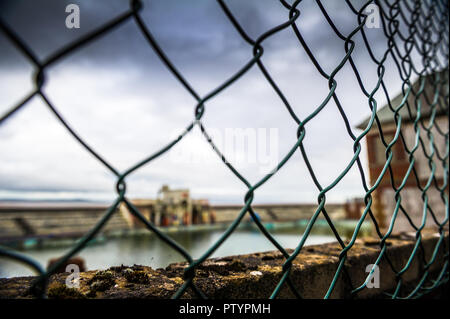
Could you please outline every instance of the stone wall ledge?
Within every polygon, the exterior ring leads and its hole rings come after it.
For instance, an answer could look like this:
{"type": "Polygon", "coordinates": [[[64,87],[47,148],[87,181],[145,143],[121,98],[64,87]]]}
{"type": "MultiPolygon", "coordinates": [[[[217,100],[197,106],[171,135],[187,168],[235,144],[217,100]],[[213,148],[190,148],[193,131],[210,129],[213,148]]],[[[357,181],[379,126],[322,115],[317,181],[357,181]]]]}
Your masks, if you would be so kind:
{"type": "MultiPolygon", "coordinates": [[[[183,282],[183,271],[188,263],[175,263],[162,270],[139,265],[112,267],[106,270],[81,272],[80,277],[80,285],[79,289],[66,287],[65,282],[68,273],[55,274],[50,277],[47,293],[50,298],[170,298],[183,282]]],[[[266,252],[209,259],[197,268],[194,284],[210,298],[218,299],[265,298],[269,297],[282,275],[282,266],[285,259],[279,251],[266,252]]],[[[380,252],[379,239],[367,238],[357,240],[355,244],[348,252],[345,265],[349,278],[342,272],[335,285],[331,298],[378,298],[386,297],[385,292],[391,292],[396,286],[396,277],[387,261],[384,257],[379,265],[380,273],[380,288],[364,289],[355,295],[350,295],[351,289],[361,285],[367,276],[366,266],[374,263],[380,252]]],[[[290,275],[293,283],[303,298],[323,298],[333,279],[338,265],[341,248],[338,242],[304,247],[300,255],[294,260],[290,275]]],[[[400,296],[407,294],[412,290],[423,274],[422,258],[429,261],[439,237],[438,233],[427,233],[422,236],[425,257],[421,249],[418,250],[409,268],[402,276],[404,291],[402,289],[400,296]]],[[[413,234],[403,234],[390,238],[387,242],[388,247],[386,253],[397,272],[405,266],[414,248],[415,242],[413,234]]],[[[29,291],[30,284],[35,277],[17,277],[0,280],[0,298],[33,298],[29,291]]],[[[449,239],[448,230],[434,263],[430,268],[429,278],[436,279],[443,266],[446,251],[448,257],[449,239]]],[[[295,298],[286,284],[280,292],[279,298],[295,298]]],[[[182,298],[195,298],[195,294],[188,288],[182,298]]]]}

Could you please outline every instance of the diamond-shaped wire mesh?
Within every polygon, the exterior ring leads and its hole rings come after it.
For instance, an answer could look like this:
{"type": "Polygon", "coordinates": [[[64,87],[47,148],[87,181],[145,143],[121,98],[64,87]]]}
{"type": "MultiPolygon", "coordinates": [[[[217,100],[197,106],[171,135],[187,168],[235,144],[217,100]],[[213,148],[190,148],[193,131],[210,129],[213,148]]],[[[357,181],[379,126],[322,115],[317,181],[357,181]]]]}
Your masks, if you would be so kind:
{"type": "MultiPolygon", "coordinates": [[[[207,298],[195,285],[195,268],[209,257],[222,245],[238,226],[246,214],[250,214],[261,232],[284,255],[283,275],[271,294],[271,298],[276,298],[284,284],[297,296],[301,297],[290,277],[292,262],[300,253],[319,214],[323,215],[341,247],[338,268],[324,298],[330,297],[339,276],[352,277],[345,269],[346,253],[352,249],[364,219],[371,219],[379,239],[379,255],[373,267],[385,258],[396,275],[397,285],[392,297],[399,298],[403,282],[402,275],[410,266],[412,260],[422,248],[422,234],[427,216],[431,216],[438,229],[440,236],[429,261],[422,258],[422,276],[418,285],[411,291],[402,294],[407,298],[420,296],[448,281],[448,249],[445,242],[445,229],[448,225],[448,173],[449,133],[434,121],[436,114],[448,115],[448,46],[449,42],[448,23],[448,1],[423,1],[419,0],[393,1],[383,0],[366,2],[358,9],[348,0],[341,2],[353,12],[348,18],[357,22],[357,27],[347,35],[343,34],[334,23],[321,1],[315,1],[322,15],[323,23],[329,25],[345,47],[346,54],[330,74],[325,71],[312,52],[296,22],[301,19],[300,0],[291,3],[279,0],[286,11],[286,21],[254,39],[249,36],[228,7],[225,0],[217,0],[219,7],[251,50],[253,57],[234,74],[215,89],[204,96],[199,95],[165,53],[153,36],[140,14],[144,1],[132,0],[128,11],[119,16],[87,35],[55,52],[43,60],[37,58],[32,49],[16,33],[13,26],[8,25],[0,19],[0,29],[6,36],[28,59],[35,69],[34,89],[0,118],[0,126],[14,114],[23,110],[32,98],[41,98],[58,120],[82,146],[117,177],[116,187],[117,197],[95,226],[53,266],[46,271],[33,259],[9,249],[0,247],[0,255],[27,264],[40,275],[33,285],[35,296],[45,297],[45,289],[50,275],[71,257],[83,249],[108,221],[121,203],[153,233],[184,257],[189,264],[184,273],[184,282],[172,297],[180,298],[189,287],[198,297],[207,298]],[[123,172],[118,171],[91,147],[76,133],[51,102],[42,89],[47,78],[46,71],[49,66],[64,59],[71,53],[94,41],[130,20],[135,22],[150,46],[159,57],[168,70],[197,101],[193,120],[188,124],[184,133],[162,148],[123,172]],[[215,243],[195,261],[185,249],[147,220],[126,196],[126,177],[165,153],[192,131],[197,124],[209,144],[214,147],[223,162],[248,189],[244,197],[244,204],[237,217],[215,243]],[[286,110],[297,124],[297,141],[273,170],[253,185],[243,177],[216,147],[201,120],[206,111],[206,103],[225,90],[252,68],[258,68],[285,106],[286,110]],[[317,206],[296,249],[290,255],[271,235],[255,215],[252,206],[254,195],[258,188],[269,180],[298,150],[318,190],[317,206]],[[282,30],[291,30],[298,40],[299,47],[329,85],[329,93],[317,107],[304,120],[298,117],[262,62],[264,51],[264,41],[282,30]],[[332,99],[336,103],[353,143],[353,158],[330,185],[321,185],[317,179],[303,144],[308,122],[312,121],[332,99]],[[365,208],[350,240],[345,242],[339,235],[325,208],[327,193],[340,182],[351,168],[357,165],[365,193],[365,208]],[[360,136],[353,133],[336,91],[337,83],[336,76],[346,63],[350,65],[362,92],[366,96],[371,115],[360,136]],[[389,260],[386,240],[390,238],[395,221],[399,214],[404,214],[415,232],[415,245],[407,264],[397,270],[389,260]],[[385,150],[386,157],[379,175],[374,181],[372,186],[368,186],[360,159],[361,147],[360,141],[374,128],[379,132],[378,136],[385,150]],[[389,186],[394,192],[395,205],[390,222],[384,234],[373,211],[374,198],[373,194],[381,185],[383,178],[389,176],[389,186]],[[355,45],[354,38],[356,34],[361,34],[372,63],[377,65],[377,82],[373,90],[365,87],[352,57],[355,45]],[[365,32],[364,26],[368,17],[364,10],[374,2],[380,10],[381,26],[388,46],[381,58],[377,58],[365,32]],[[408,216],[408,211],[402,204],[402,193],[407,181],[412,179],[420,192],[424,207],[423,223],[416,226],[408,216]],[[391,121],[395,124],[395,134],[390,143],[385,137],[377,111],[377,102],[373,95],[380,91],[386,96],[392,115],[391,121]],[[402,82],[403,99],[399,101],[393,99],[389,92],[393,90],[384,84],[385,64],[388,57],[393,59],[402,82]],[[395,170],[392,166],[393,144],[400,142],[408,154],[408,167],[399,184],[394,179],[395,170]],[[422,185],[415,167],[418,152],[423,152],[428,161],[430,172],[426,185],[422,185]],[[441,201],[437,204],[445,209],[445,220],[438,221],[427,194],[433,188],[439,192],[441,201]],[[444,250],[445,260],[438,278],[429,278],[429,270],[439,250],[444,250]],[[402,128],[406,119],[414,124],[415,146],[408,148],[402,128]],[[445,153],[439,152],[434,139],[435,135],[441,135],[445,143],[445,153]],[[421,69],[412,63],[411,54],[413,50],[420,54],[422,61],[421,69]],[[443,170],[443,181],[439,184],[435,174],[437,167],[443,170]],[[429,121],[425,122],[425,115],[422,99],[429,105],[429,121]],[[412,83],[412,76],[418,76],[417,86],[412,83]],[[431,87],[430,91],[424,90],[424,86],[431,87]],[[437,58],[439,53],[444,59],[437,58]]],[[[356,294],[367,286],[372,271],[360,286],[352,288],[352,293],[356,294]]]]}

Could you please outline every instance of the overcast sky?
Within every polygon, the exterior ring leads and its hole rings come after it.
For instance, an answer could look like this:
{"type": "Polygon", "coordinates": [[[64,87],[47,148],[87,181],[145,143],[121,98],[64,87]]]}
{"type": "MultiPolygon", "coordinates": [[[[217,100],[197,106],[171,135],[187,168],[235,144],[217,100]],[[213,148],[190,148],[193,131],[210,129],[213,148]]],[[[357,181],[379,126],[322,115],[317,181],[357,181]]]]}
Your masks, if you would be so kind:
{"type": "MultiPolygon", "coordinates": [[[[130,19],[120,27],[69,55],[47,69],[47,81],[44,87],[45,93],[80,136],[118,169],[122,171],[164,146],[193,119],[196,102],[164,66],[143,37],[134,21],[130,19]]],[[[0,199],[69,199],[110,200],[114,198],[115,178],[107,169],[78,144],[37,96],[19,112],[0,126],[0,199]]],[[[166,54],[201,96],[206,95],[235,73],[252,58],[252,49],[238,34],[215,0],[154,0],[144,2],[142,18],[166,54]]],[[[216,156],[196,129],[171,150],[126,178],[129,197],[154,197],[162,184],[190,188],[193,198],[207,198],[213,203],[242,203],[247,189],[216,156]],[[194,153],[209,152],[211,156],[207,163],[182,163],[169,154],[188,150],[194,153]]],[[[41,59],[127,10],[129,0],[77,1],[48,0],[44,1],[4,0],[0,2],[0,17],[14,29],[41,59]],[[65,25],[67,3],[79,4],[81,28],[68,30],[65,25]]],[[[203,123],[207,128],[220,133],[229,128],[276,128],[278,160],[282,158],[296,142],[296,123],[255,65],[238,81],[207,103],[203,123]]],[[[316,70],[289,27],[263,42],[265,50],[262,60],[299,117],[304,120],[324,99],[329,92],[327,82],[316,70]]],[[[315,119],[307,124],[304,145],[319,180],[325,186],[332,182],[351,160],[353,142],[346,132],[344,123],[332,100],[315,119]]],[[[255,193],[255,203],[316,202],[318,194],[298,149],[289,162],[255,193]]],[[[345,55],[344,43],[333,32],[314,1],[303,1],[299,6],[301,13],[297,25],[315,56],[327,72],[331,72],[345,55]]],[[[33,89],[33,66],[0,32],[0,114],[4,113],[33,89]]],[[[254,38],[288,19],[288,11],[276,0],[226,0],[227,5],[249,35],[254,38]]],[[[370,108],[348,63],[337,75],[337,94],[353,128],[370,115],[370,108]]],[[[327,196],[329,202],[342,202],[352,197],[364,195],[356,165],[327,196]]],[[[357,18],[343,1],[322,1],[331,17],[343,34],[348,34],[357,26],[357,18]]],[[[377,81],[376,65],[369,58],[361,37],[358,33],[354,58],[366,86],[371,90],[377,81]]],[[[239,166],[240,173],[254,184],[263,176],[258,162],[239,166]]],[[[386,42],[381,29],[365,29],[378,55],[385,50],[386,42]]],[[[400,80],[390,59],[385,77],[393,96],[400,91],[400,80]]],[[[387,101],[382,94],[376,94],[379,108],[387,101]]],[[[363,143],[362,162],[367,171],[366,151],[363,143]]],[[[355,135],[362,132],[354,128],[355,135]]]]}

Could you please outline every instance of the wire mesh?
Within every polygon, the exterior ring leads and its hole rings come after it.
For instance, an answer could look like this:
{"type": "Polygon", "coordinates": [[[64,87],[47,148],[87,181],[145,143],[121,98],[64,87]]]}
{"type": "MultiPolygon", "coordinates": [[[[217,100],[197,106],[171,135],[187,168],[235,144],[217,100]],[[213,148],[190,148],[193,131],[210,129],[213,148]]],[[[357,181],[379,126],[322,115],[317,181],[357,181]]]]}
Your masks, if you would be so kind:
{"type": "Polygon", "coordinates": [[[180,299],[189,287],[200,298],[208,298],[195,284],[196,268],[215,252],[236,229],[246,214],[251,215],[261,233],[281,252],[285,259],[280,280],[274,288],[270,298],[276,298],[285,284],[296,297],[302,297],[289,277],[293,260],[300,254],[318,216],[322,214],[341,247],[338,266],[324,298],[330,298],[339,276],[351,277],[345,267],[347,253],[354,245],[363,221],[368,218],[372,221],[379,240],[379,255],[365,281],[357,287],[352,287],[352,294],[356,294],[366,287],[375,268],[385,258],[396,275],[397,286],[391,297],[396,298],[419,297],[448,281],[448,249],[445,242],[445,229],[448,225],[448,173],[449,133],[444,131],[435,120],[436,114],[442,111],[448,117],[448,33],[448,1],[440,1],[367,1],[358,9],[348,0],[341,2],[350,9],[358,26],[346,36],[336,25],[320,0],[315,1],[324,19],[344,45],[346,54],[330,74],[326,72],[314,55],[296,22],[301,19],[300,0],[290,3],[280,0],[281,5],[286,9],[287,21],[265,32],[255,39],[249,36],[223,0],[217,0],[218,5],[238,33],[248,45],[253,57],[234,74],[213,90],[204,96],[199,95],[161,48],[140,14],[144,1],[132,0],[128,10],[87,35],[52,53],[45,60],[38,59],[33,51],[10,26],[0,19],[0,29],[34,67],[34,89],[0,118],[0,126],[14,114],[23,110],[29,101],[36,97],[42,99],[60,123],[83,147],[116,176],[116,198],[95,226],[55,264],[47,270],[43,269],[37,261],[15,251],[0,246],[0,256],[24,263],[34,269],[39,275],[33,284],[33,293],[38,297],[46,297],[45,292],[50,275],[70,258],[82,250],[96,235],[108,221],[121,203],[125,204],[131,213],[162,241],[183,256],[189,265],[184,272],[184,282],[172,297],[180,299]],[[48,67],[65,59],[69,54],[98,39],[129,20],[134,21],[150,46],[170,72],[197,102],[194,108],[194,117],[182,134],[165,146],[124,171],[120,172],[79,136],[50,100],[42,89],[47,78],[46,71],[48,67]],[[144,217],[139,210],[126,196],[126,177],[168,151],[184,138],[196,125],[227,167],[248,189],[244,196],[244,203],[237,217],[215,243],[196,260],[181,246],[144,217]],[[202,122],[202,118],[206,111],[206,103],[225,90],[252,68],[258,68],[279,98],[297,126],[297,141],[272,171],[254,184],[250,183],[225,157],[214,143],[202,122]],[[281,169],[298,150],[318,191],[316,208],[298,245],[292,253],[288,253],[267,230],[256,216],[252,207],[255,191],[281,169]],[[264,41],[283,30],[291,30],[298,40],[299,48],[307,55],[317,71],[328,82],[329,92],[320,104],[305,119],[300,119],[262,61],[264,41]],[[308,122],[312,121],[330,101],[334,101],[344,122],[348,136],[353,140],[353,157],[330,185],[320,185],[303,144],[308,122]],[[364,193],[365,208],[350,240],[345,242],[338,233],[334,224],[325,208],[327,192],[334,188],[354,166],[358,168],[364,193]],[[366,97],[371,116],[362,133],[357,136],[353,131],[336,91],[337,85],[336,76],[346,64],[350,65],[361,91],[366,97]],[[387,253],[387,240],[392,234],[395,221],[399,214],[404,214],[415,231],[415,245],[408,261],[401,269],[395,269],[387,253]],[[404,281],[402,276],[409,268],[414,257],[423,249],[422,234],[427,216],[431,216],[439,231],[439,238],[429,261],[422,258],[422,278],[412,291],[402,292],[404,281]],[[372,186],[368,185],[360,158],[361,150],[361,140],[375,127],[378,131],[378,135],[385,149],[386,158],[382,169],[372,186]],[[390,186],[394,192],[395,207],[388,227],[384,234],[373,211],[374,198],[373,194],[380,186],[382,179],[390,175],[390,186]],[[373,89],[366,88],[352,57],[355,46],[354,36],[361,34],[366,49],[373,63],[377,65],[377,83],[373,89]],[[374,2],[380,10],[381,27],[385,37],[387,47],[381,58],[377,58],[364,28],[368,16],[364,13],[366,8],[374,2]],[[409,217],[407,209],[402,205],[402,191],[410,178],[415,179],[415,187],[420,190],[424,208],[422,223],[416,226],[409,217]],[[374,96],[379,91],[385,95],[395,124],[395,136],[390,142],[385,137],[377,111],[377,102],[374,96]],[[393,59],[402,82],[402,93],[404,97],[399,104],[395,105],[384,78],[388,56],[393,59]],[[400,185],[396,185],[392,164],[393,146],[397,141],[401,142],[408,154],[408,167],[400,185]],[[440,193],[440,205],[445,207],[445,219],[439,222],[429,202],[428,191],[434,188],[440,193]],[[415,164],[418,152],[424,152],[431,172],[425,185],[421,183],[415,164]],[[441,248],[445,253],[445,261],[437,278],[431,280],[429,270],[441,248]],[[414,129],[415,146],[408,148],[402,128],[405,120],[412,121],[414,129]],[[433,139],[437,133],[445,139],[445,154],[440,153],[433,139]],[[428,124],[421,112],[423,108],[421,98],[425,99],[431,109],[428,124]],[[420,54],[422,61],[420,68],[412,62],[411,55],[414,49],[420,54]],[[440,186],[435,173],[438,166],[444,170],[443,181],[440,186]],[[412,84],[412,76],[418,76],[419,87],[412,84]],[[431,97],[424,88],[425,84],[432,87],[431,97]],[[424,136],[430,141],[427,146],[424,136]],[[437,55],[444,57],[444,63],[437,55]]]}

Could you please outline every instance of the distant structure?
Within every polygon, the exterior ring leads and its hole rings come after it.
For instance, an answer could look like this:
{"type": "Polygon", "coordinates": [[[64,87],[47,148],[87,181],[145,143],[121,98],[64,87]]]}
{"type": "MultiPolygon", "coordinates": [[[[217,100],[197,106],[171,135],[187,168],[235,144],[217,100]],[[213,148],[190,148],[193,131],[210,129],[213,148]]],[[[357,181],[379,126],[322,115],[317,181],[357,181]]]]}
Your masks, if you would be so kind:
{"type": "Polygon", "coordinates": [[[162,217],[161,226],[165,226],[172,225],[176,226],[181,224],[184,225],[195,224],[193,220],[193,203],[190,197],[189,189],[175,189],[171,190],[168,185],[163,185],[158,194],[158,199],[156,207],[156,210],[160,211],[162,217]]]}
{"type": "MultiPolygon", "coordinates": [[[[20,248],[36,247],[40,247],[50,240],[59,239],[65,241],[69,241],[75,238],[79,238],[86,234],[101,218],[109,207],[109,204],[100,204],[80,202],[75,202],[71,203],[65,202],[12,202],[0,201],[0,244],[12,246],[20,248]]],[[[109,234],[129,229],[129,225],[120,214],[115,213],[111,217],[101,230],[99,234],[109,234]]]]}
{"type": "MultiPolygon", "coordinates": [[[[426,148],[426,153],[431,154],[429,134],[427,134],[428,126],[432,120],[434,125],[430,130],[434,137],[435,154],[432,160],[437,164],[434,178],[428,191],[428,201],[438,221],[442,222],[445,218],[445,207],[436,186],[442,187],[444,180],[444,172],[436,151],[442,158],[446,152],[446,143],[444,134],[448,131],[448,102],[443,97],[448,98],[449,91],[448,82],[448,70],[426,76],[423,94],[417,95],[421,85],[421,78],[412,85],[412,90],[406,100],[408,105],[404,105],[398,113],[402,116],[401,130],[408,150],[411,151],[414,147],[416,139],[416,131],[414,127],[414,121],[417,116],[417,105],[421,104],[420,120],[417,126],[420,131],[423,144],[414,152],[415,162],[414,166],[419,182],[419,187],[413,170],[406,181],[405,187],[401,192],[401,205],[417,227],[421,226],[424,207],[421,189],[426,185],[431,174],[430,163],[423,150],[422,145],[426,148]],[[438,83],[440,99],[436,99],[436,94],[433,83],[438,83]],[[430,105],[438,105],[432,109],[430,105]],[[446,83],[445,86],[439,83],[446,83]]],[[[374,201],[372,208],[382,227],[388,227],[396,204],[395,193],[391,183],[391,174],[388,170],[373,195],[374,201]]],[[[386,149],[380,138],[379,131],[376,121],[366,136],[370,181],[373,186],[381,172],[386,161],[386,149]]],[[[401,138],[392,147],[393,157],[391,163],[393,174],[392,178],[396,188],[400,186],[407,172],[410,162],[401,138]]],[[[394,120],[394,114],[387,104],[377,111],[386,143],[389,144],[394,138],[396,127],[394,120]]],[[[394,227],[394,231],[413,231],[404,213],[400,209],[394,227]]],[[[391,102],[391,107],[395,109],[401,104],[404,98],[404,94],[399,94],[391,102]]],[[[368,118],[356,127],[363,130],[368,126],[370,118],[368,118]]],[[[425,226],[436,225],[429,214],[425,226]]],[[[448,196],[448,186],[446,192],[448,196]]]]}
{"type": "Polygon", "coordinates": [[[356,220],[360,219],[364,210],[366,206],[363,198],[354,198],[352,199],[347,201],[344,204],[345,215],[346,219],[356,220]]]}
{"type": "MultiPolygon", "coordinates": [[[[195,200],[191,198],[189,189],[170,189],[168,185],[163,185],[159,191],[156,199],[135,199],[131,202],[137,207],[143,216],[153,224],[157,226],[172,226],[185,225],[215,223],[215,213],[212,209],[208,201],[204,199],[195,200]]],[[[136,217],[129,212],[126,206],[122,204],[119,209],[132,228],[138,228],[144,226],[136,217]]]]}

